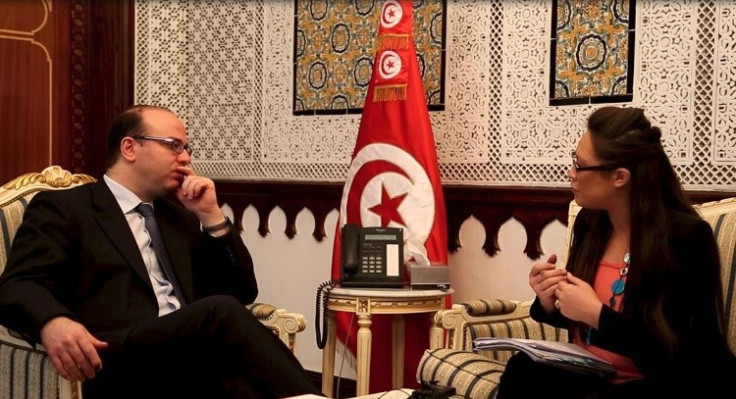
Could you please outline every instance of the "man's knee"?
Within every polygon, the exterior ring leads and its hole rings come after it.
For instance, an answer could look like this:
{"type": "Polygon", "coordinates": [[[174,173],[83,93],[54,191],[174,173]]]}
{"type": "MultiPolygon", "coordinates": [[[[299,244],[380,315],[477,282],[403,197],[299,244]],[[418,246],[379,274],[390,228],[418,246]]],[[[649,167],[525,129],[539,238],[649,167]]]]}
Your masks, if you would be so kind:
{"type": "Polygon", "coordinates": [[[203,313],[212,322],[219,325],[231,325],[237,323],[253,324],[258,322],[248,309],[235,298],[233,296],[221,295],[214,295],[194,302],[189,306],[195,306],[199,308],[195,313],[203,313]]]}
{"type": "Polygon", "coordinates": [[[235,297],[227,295],[212,295],[214,296],[205,297],[194,302],[189,306],[196,306],[201,307],[211,312],[230,312],[243,311],[244,307],[235,297]]]}

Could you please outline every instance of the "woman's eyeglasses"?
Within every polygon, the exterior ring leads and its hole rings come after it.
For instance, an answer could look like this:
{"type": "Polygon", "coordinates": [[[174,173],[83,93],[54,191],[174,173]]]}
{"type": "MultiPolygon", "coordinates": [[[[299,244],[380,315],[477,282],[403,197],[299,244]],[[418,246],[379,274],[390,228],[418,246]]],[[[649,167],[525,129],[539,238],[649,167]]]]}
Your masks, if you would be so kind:
{"type": "Polygon", "coordinates": [[[139,140],[147,140],[159,142],[168,147],[173,151],[180,154],[185,151],[191,156],[193,152],[193,147],[189,144],[185,144],[181,141],[177,139],[140,135],[132,136],[132,138],[139,140]]]}
{"type": "Polygon", "coordinates": [[[618,167],[616,164],[603,165],[599,165],[583,166],[579,165],[577,157],[575,150],[571,151],[572,165],[576,172],[585,171],[593,171],[612,170],[618,167]]]}

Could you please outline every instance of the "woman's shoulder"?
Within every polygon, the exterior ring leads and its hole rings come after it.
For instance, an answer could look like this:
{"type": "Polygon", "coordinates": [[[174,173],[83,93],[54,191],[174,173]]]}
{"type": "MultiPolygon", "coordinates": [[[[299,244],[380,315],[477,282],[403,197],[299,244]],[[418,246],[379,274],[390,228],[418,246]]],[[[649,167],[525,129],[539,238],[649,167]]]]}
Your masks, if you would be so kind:
{"type": "Polygon", "coordinates": [[[676,212],[668,219],[668,234],[671,240],[676,244],[681,241],[694,242],[702,242],[703,239],[713,239],[713,231],[711,225],[699,216],[700,215],[681,212],[676,212]]]}
{"type": "Polygon", "coordinates": [[[685,233],[702,232],[703,229],[711,230],[710,224],[697,214],[695,214],[677,211],[672,214],[668,220],[669,228],[669,232],[674,234],[681,233],[685,233]]]}

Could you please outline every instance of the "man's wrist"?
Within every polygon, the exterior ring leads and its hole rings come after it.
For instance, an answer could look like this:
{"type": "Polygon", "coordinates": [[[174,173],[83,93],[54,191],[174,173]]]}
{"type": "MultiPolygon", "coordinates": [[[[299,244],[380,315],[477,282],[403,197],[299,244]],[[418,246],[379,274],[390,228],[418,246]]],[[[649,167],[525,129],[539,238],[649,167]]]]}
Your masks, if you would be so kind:
{"type": "Polygon", "coordinates": [[[231,227],[232,223],[226,216],[222,222],[210,225],[202,225],[202,229],[204,232],[212,234],[223,230],[227,230],[231,227]]]}

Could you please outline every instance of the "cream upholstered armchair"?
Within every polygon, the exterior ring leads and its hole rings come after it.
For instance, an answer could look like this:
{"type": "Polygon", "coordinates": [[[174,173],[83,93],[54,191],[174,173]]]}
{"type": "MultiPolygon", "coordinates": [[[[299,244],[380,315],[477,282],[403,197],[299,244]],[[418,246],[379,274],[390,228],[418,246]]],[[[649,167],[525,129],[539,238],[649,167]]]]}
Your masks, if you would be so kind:
{"type": "MultiPolygon", "coordinates": [[[[0,397],[6,397],[1,393],[6,393],[13,398],[47,398],[64,399],[81,398],[81,384],[68,381],[57,374],[42,345],[30,345],[17,334],[0,325],[0,397]]],[[[95,181],[93,177],[82,174],[73,174],[57,166],[51,166],[38,173],[28,173],[9,182],[0,187],[0,274],[4,270],[13,238],[22,220],[24,210],[33,196],[40,191],[48,190],[65,189],[95,181]]],[[[270,304],[257,303],[246,306],[264,325],[270,329],[293,351],[296,333],[303,331],[306,327],[306,321],[303,315],[296,313],[290,313],[283,309],[278,309],[270,304]]]]}
{"type": "MultiPolygon", "coordinates": [[[[491,398],[495,397],[498,382],[512,351],[500,351],[472,353],[472,340],[479,337],[496,336],[567,341],[567,330],[555,328],[535,321],[529,316],[530,301],[523,302],[493,299],[488,300],[477,300],[453,305],[451,309],[439,311],[434,315],[431,348],[424,353],[417,370],[417,379],[421,381],[436,381],[440,385],[455,387],[458,396],[472,398],[491,398]],[[441,339],[446,331],[446,340],[441,339]]],[[[732,350],[736,353],[736,270],[734,266],[736,245],[736,197],[723,200],[696,205],[696,209],[713,228],[721,258],[723,289],[725,294],[728,341],[732,350]]],[[[573,223],[581,208],[573,201],[569,208],[565,248],[569,248],[573,223]]],[[[560,264],[565,264],[566,253],[560,264]]]]}

